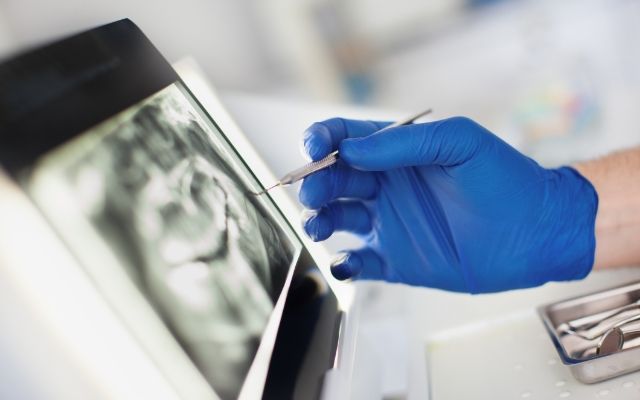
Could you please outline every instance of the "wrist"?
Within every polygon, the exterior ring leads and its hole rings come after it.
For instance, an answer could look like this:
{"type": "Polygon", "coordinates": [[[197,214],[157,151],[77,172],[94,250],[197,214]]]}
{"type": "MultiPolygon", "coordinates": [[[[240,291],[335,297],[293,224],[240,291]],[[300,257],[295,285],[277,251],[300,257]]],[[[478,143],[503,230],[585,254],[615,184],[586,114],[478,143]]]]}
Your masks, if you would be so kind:
{"type": "Polygon", "coordinates": [[[591,271],[595,263],[595,257],[597,244],[595,228],[599,205],[599,197],[595,186],[578,170],[569,166],[565,166],[556,170],[561,177],[558,182],[558,188],[563,194],[553,201],[561,201],[564,206],[560,208],[561,214],[556,216],[561,224],[562,229],[558,231],[557,239],[563,246],[562,252],[570,256],[563,259],[563,264],[558,266],[560,273],[556,280],[572,280],[585,278],[591,271]]]}
{"type": "Polygon", "coordinates": [[[640,237],[640,158],[637,150],[613,154],[601,159],[576,164],[575,169],[594,185],[599,197],[600,203],[595,223],[596,242],[595,263],[594,268],[599,269],[620,266],[640,264],[640,248],[638,241],[640,237]]]}

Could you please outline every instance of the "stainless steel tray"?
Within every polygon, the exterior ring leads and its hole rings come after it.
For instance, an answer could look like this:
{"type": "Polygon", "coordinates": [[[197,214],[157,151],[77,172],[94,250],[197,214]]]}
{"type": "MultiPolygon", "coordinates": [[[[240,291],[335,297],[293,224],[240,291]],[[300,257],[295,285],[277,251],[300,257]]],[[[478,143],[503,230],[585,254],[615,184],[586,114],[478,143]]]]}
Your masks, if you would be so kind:
{"type": "MultiPolygon", "coordinates": [[[[578,319],[582,321],[595,320],[611,312],[632,304],[640,302],[640,282],[542,306],[537,309],[539,313],[563,363],[569,367],[575,378],[584,383],[595,383],[635,371],[640,369],[640,340],[636,339],[626,341],[622,349],[607,355],[599,355],[592,351],[587,351],[581,348],[585,344],[575,340],[567,340],[569,335],[561,335],[559,331],[567,324],[578,319]]],[[[640,314],[640,309],[634,311],[640,314]]]]}

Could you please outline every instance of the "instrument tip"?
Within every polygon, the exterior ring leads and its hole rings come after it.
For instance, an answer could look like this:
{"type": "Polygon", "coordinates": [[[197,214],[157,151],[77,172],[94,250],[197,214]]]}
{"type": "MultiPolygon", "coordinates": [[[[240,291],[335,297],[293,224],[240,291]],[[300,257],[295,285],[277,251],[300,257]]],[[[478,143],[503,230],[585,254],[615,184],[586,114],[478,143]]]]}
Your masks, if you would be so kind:
{"type": "Polygon", "coordinates": [[[277,182],[277,183],[261,191],[256,193],[257,192],[252,192],[255,196],[259,196],[266,193],[272,189],[276,187],[281,186],[282,184],[281,182],[277,182]]]}

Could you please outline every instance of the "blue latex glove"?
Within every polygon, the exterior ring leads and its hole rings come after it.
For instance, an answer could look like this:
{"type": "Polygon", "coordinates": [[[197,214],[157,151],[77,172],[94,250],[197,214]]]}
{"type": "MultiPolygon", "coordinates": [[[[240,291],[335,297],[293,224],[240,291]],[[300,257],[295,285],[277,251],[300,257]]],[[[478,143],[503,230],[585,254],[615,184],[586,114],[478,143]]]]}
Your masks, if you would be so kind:
{"type": "Polygon", "coordinates": [[[311,159],[318,160],[337,148],[340,152],[339,164],[304,179],[299,195],[300,201],[308,208],[316,210],[304,223],[304,230],[315,241],[327,239],[334,231],[350,231],[363,239],[366,247],[346,252],[332,266],[332,274],[339,279],[372,279],[472,293],[490,292],[537,286],[549,281],[561,281],[584,278],[590,271],[594,261],[595,244],[594,227],[598,200],[594,187],[573,168],[545,169],[472,120],[458,117],[435,122],[405,126],[374,133],[386,124],[367,121],[332,119],[312,125],[305,133],[304,146],[311,159]]]}

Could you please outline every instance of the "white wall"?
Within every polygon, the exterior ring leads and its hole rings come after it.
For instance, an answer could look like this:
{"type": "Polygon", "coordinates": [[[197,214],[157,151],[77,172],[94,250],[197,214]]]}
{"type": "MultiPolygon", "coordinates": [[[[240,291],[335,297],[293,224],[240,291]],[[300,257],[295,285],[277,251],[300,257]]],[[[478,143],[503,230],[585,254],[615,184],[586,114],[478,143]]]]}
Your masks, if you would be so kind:
{"type": "Polygon", "coordinates": [[[187,55],[194,56],[217,86],[251,90],[272,84],[272,74],[261,44],[260,28],[254,23],[255,19],[249,1],[217,0],[184,0],[180,1],[162,0],[113,0],[109,1],[91,0],[0,0],[0,56],[7,51],[6,39],[10,34],[15,45],[21,47],[30,46],[68,34],[126,17],[134,20],[171,62],[187,55]]]}
{"type": "Polygon", "coordinates": [[[10,52],[14,44],[14,41],[11,35],[8,24],[5,18],[3,5],[0,1],[0,58],[2,58],[2,54],[6,54],[6,53],[10,52]]]}

